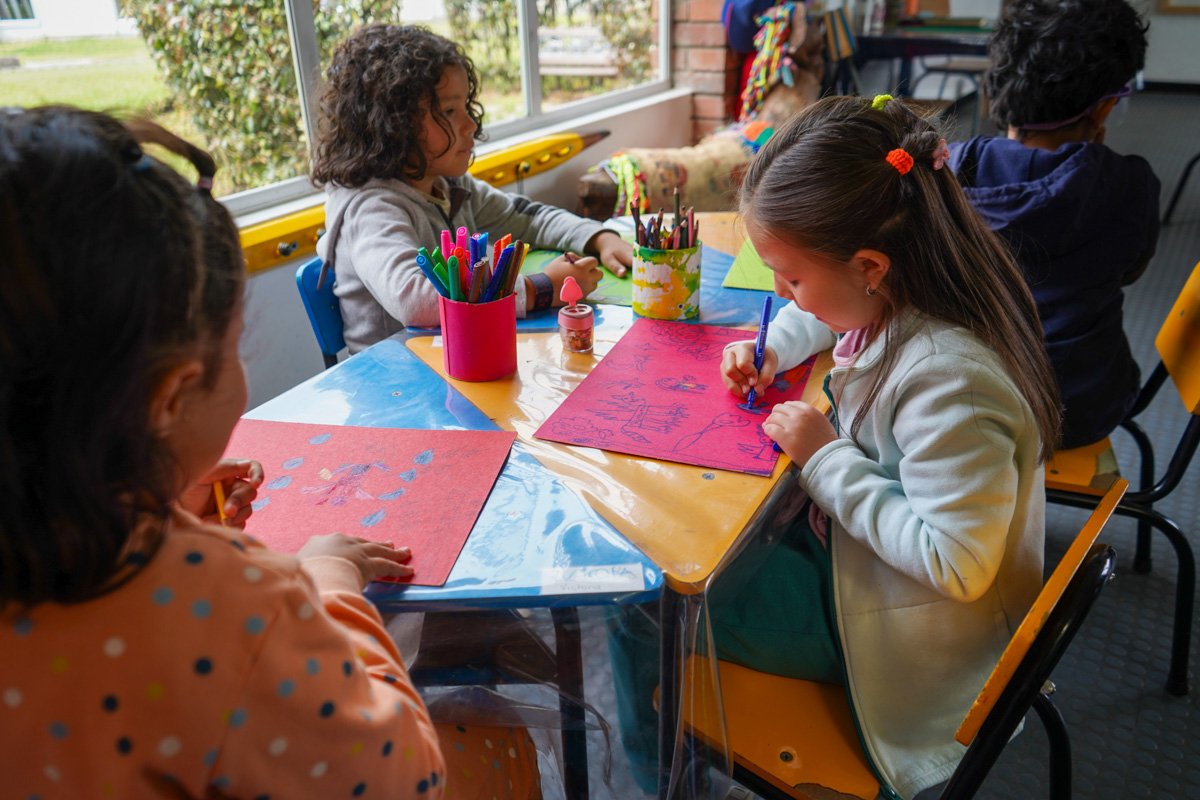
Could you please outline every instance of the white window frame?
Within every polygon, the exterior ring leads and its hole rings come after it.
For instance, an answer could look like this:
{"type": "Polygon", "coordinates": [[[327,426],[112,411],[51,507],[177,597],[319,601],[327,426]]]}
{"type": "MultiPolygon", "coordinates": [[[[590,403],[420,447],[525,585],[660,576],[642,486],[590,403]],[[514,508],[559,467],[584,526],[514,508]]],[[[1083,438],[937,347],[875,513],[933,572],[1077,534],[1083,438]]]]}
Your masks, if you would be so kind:
{"type": "MultiPolygon", "coordinates": [[[[546,111],[542,109],[541,82],[539,78],[537,14],[536,0],[518,0],[518,22],[521,44],[522,83],[526,115],[522,118],[487,126],[487,133],[492,140],[505,139],[552,126],[602,110],[669,90],[672,84],[670,69],[671,0],[654,0],[658,5],[659,29],[657,79],[647,83],[574,102],[546,111]]],[[[308,0],[284,0],[294,67],[300,89],[301,116],[309,142],[313,141],[317,116],[322,68],[316,36],[312,2],[308,0]]],[[[307,176],[298,177],[230,195],[221,199],[235,216],[244,216],[311,195],[317,191],[307,176]]]]}

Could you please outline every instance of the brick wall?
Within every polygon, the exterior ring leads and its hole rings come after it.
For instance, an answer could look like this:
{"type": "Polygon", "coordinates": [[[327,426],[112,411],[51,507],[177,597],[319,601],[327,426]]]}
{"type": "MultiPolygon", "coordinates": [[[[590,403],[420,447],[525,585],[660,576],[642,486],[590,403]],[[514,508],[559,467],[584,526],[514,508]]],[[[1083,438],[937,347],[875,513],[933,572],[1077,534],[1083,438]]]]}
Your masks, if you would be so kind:
{"type": "Polygon", "coordinates": [[[723,0],[672,0],[672,71],[675,85],[691,87],[695,93],[693,97],[692,138],[696,141],[734,118],[739,91],[739,56],[727,47],[720,15],[723,0]]]}

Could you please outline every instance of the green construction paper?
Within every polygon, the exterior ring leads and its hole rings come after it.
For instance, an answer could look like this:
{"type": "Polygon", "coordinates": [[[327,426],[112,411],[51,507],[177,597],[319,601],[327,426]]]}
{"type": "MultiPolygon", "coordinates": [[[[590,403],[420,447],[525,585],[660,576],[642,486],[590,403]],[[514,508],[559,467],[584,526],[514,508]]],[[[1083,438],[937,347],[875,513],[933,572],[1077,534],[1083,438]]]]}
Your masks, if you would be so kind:
{"type": "MultiPolygon", "coordinates": [[[[596,289],[587,296],[586,300],[591,303],[599,303],[628,306],[632,306],[632,270],[629,270],[624,278],[618,278],[602,266],[603,276],[596,289]]],[[[547,264],[560,256],[562,252],[551,250],[530,250],[522,265],[521,274],[529,274],[542,272],[547,264]]]]}
{"type": "Polygon", "coordinates": [[[747,239],[742,246],[722,283],[722,287],[766,291],[774,291],[773,272],[764,263],[753,248],[751,242],[747,239]]]}

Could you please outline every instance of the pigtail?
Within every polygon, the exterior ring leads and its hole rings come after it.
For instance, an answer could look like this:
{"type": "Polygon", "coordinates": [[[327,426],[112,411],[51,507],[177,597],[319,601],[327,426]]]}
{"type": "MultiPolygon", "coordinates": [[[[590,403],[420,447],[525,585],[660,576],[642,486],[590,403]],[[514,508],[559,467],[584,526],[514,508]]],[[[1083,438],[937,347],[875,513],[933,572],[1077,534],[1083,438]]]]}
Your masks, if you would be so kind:
{"type": "Polygon", "coordinates": [[[202,192],[210,196],[217,167],[215,161],[209,153],[147,119],[139,118],[126,121],[125,125],[139,144],[151,143],[156,144],[187,159],[197,171],[198,175],[196,186],[202,192]]]}

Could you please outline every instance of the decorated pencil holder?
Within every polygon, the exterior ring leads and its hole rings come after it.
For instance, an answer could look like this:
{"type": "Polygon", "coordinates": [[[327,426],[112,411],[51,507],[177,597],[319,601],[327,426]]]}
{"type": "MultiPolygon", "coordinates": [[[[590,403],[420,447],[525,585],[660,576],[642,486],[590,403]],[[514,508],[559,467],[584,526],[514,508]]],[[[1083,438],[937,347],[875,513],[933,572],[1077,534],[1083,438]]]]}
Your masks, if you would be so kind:
{"type": "Polygon", "coordinates": [[[500,299],[485,303],[473,303],[454,301],[439,295],[439,306],[444,363],[445,370],[450,377],[460,380],[478,382],[494,380],[507,377],[516,371],[516,329],[515,294],[510,294],[500,299]]]}
{"type": "Polygon", "coordinates": [[[698,319],[700,308],[701,243],[689,248],[664,250],[640,246],[634,247],[633,270],[632,305],[634,313],[640,316],[668,320],[698,319]]]}

